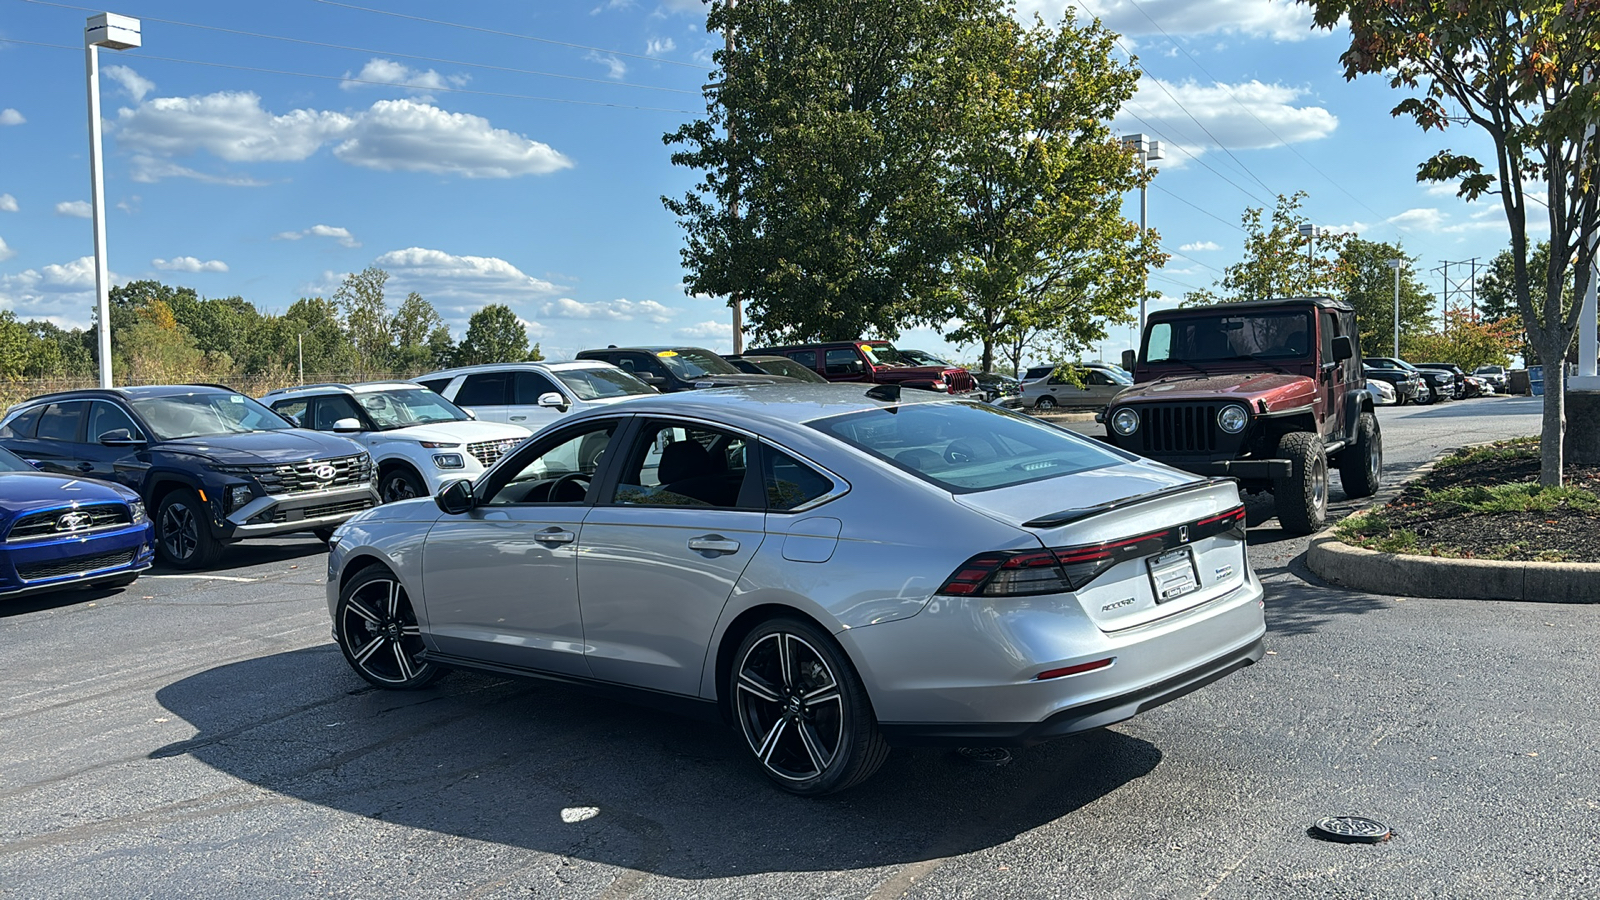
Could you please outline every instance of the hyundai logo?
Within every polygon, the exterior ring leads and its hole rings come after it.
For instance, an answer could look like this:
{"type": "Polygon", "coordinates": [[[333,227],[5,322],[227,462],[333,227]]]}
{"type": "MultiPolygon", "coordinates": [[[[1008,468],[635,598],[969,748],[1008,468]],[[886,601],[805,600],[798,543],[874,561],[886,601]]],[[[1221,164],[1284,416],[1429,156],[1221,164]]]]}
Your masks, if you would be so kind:
{"type": "Polygon", "coordinates": [[[318,466],[313,470],[313,474],[320,480],[325,481],[330,481],[335,477],[336,473],[335,467],[329,464],[323,464],[318,466]]]}
{"type": "Polygon", "coordinates": [[[85,529],[91,526],[93,520],[90,514],[78,511],[73,511],[62,515],[56,521],[56,531],[61,532],[70,532],[85,529]]]}

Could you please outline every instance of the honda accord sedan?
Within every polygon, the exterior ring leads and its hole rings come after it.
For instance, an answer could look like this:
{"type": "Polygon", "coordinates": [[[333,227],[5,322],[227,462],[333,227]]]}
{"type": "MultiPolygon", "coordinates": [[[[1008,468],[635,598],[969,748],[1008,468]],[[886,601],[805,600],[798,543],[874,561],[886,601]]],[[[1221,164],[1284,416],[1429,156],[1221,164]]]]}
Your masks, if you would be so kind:
{"type": "Polygon", "coordinates": [[[335,532],[326,589],[335,639],[357,674],[381,688],[416,690],[456,667],[579,683],[728,722],[767,777],[792,794],[817,795],[859,784],[878,768],[892,745],[1021,746],[1119,722],[1256,662],[1263,655],[1262,589],[1246,558],[1243,508],[1233,481],[1196,477],[999,407],[891,386],[792,384],[686,391],[578,413],[542,430],[474,481],[453,481],[434,498],[392,503],[357,515],[335,532]]]}

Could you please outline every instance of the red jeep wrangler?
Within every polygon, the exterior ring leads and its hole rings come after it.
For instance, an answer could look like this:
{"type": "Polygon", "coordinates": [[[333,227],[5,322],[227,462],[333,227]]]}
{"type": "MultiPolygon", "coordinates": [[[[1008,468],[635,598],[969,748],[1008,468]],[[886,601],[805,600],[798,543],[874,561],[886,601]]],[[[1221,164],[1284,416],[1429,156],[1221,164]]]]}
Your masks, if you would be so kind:
{"type": "Polygon", "coordinates": [[[861,340],[795,345],[744,350],[746,354],[778,355],[787,357],[815,371],[829,381],[889,384],[960,394],[976,390],[976,383],[970,372],[958,366],[922,366],[903,356],[890,342],[882,340],[861,340]]]}
{"type": "Polygon", "coordinates": [[[1336,465],[1347,497],[1371,496],[1380,484],[1382,461],[1381,435],[1361,365],[1354,309],[1341,301],[1316,297],[1233,303],[1158,312],[1149,316],[1138,356],[1127,350],[1123,365],[1133,373],[1135,384],[1117,395],[1103,414],[1109,441],[1122,448],[1198,474],[1232,476],[1251,492],[1269,491],[1275,496],[1279,521],[1288,532],[1311,533],[1326,523],[1330,465],[1336,465]]]}

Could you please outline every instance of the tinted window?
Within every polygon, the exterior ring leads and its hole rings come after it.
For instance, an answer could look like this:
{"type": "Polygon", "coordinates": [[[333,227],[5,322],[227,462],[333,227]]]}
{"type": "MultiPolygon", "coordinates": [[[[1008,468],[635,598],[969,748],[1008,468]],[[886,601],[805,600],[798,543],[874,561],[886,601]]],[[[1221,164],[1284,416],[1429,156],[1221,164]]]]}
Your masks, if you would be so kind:
{"type": "Polygon", "coordinates": [[[1188,316],[1170,321],[1157,322],[1150,327],[1145,360],[1152,363],[1245,360],[1253,358],[1285,359],[1302,357],[1310,353],[1312,332],[1310,315],[1303,311],[1272,311],[1274,312],[1220,313],[1204,316],[1188,316]]]}
{"type": "Polygon", "coordinates": [[[141,398],[132,401],[132,406],[149,426],[157,439],[174,440],[207,435],[285,430],[292,427],[287,421],[256,401],[237,393],[218,391],[205,391],[191,394],[141,398]]]}
{"type": "Polygon", "coordinates": [[[468,376],[459,391],[455,401],[457,405],[465,407],[506,405],[509,392],[509,375],[505,373],[482,373],[468,376]]]}
{"type": "Polygon", "coordinates": [[[858,373],[864,370],[864,364],[855,350],[847,348],[827,350],[825,354],[825,373],[831,375],[841,375],[858,373]]]}
{"type": "Polygon", "coordinates": [[[428,389],[441,394],[453,379],[451,378],[439,378],[416,382],[428,389]]]}
{"type": "Polygon", "coordinates": [[[333,394],[316,397],[313,429],[321,431],[332,431],[340,420],[353,419],[358,423],[362,423],[361,414],[352,398],[342,394],[333,394]]]}
{"type": "Polygon", "coordinates": [[[808,368],[815,370],[817,367],[817,352],[813,350],[797,350],[795,351],[789,351],[783,354],[785,356],[808,368]]]}
{"type": "Polygon", "coordinates": [[[553,392],[560,393],[556,385],[540,373],[528,371],[519,371],[514,373],[514,403],[528,405],[536,404],[539,397],[543,394],[553,392]]]}
{"type": "Polygon", "coordinates": [[[587,401],[606,398],[657,393],[654,389],[621,369],[608,367],[604,368],[558,369],[554,374],[578,399],[587,401]]]}
{"type": "Polygon", "coordinates": [[[43,407],[34,407],[22,411],[5,420],[4,424],[0,426],[0,438],[33,438],[43,407]]]}
{"type": "Polygon", "coordinates": [[[41,416],[37,431],[37,438],[43,440],[76,441],[86,404],[82,402],[51,404],[41,416]]]}
{"type": "Polygon", "coordinates": [[[769,509],[782,511],[790,510],[811,502],[829,493],[834,487],[832,480],[809,466],[769,446],[764,448],[764,474],[766,501],[769,509]]]}
{"type": "Polygon", "coordinates": [[[1122,463],[1126,458],[1094,441],[992,405],[945,402],[866,410],[811,422],[811,426],[951,492],[977,491],[1030,483],[1122,463]]]}
{"type": "Polygon", "coordinates": [[[616,422],[607,422],[579,432],[568,432],[553,445],[545,444],[530,457],[520,454],[511,463],[517,466],[510,478],[498,473],[487,500],[488,505],[535,503],[576,503],[585,499],[616,430],[616,422]]]}
{"type": "Polygon", "coordinates": [[[1052,365],[1030,367],[1024,375],[1024,380],[1034,380],[1044,378],[1052,373],[1056,367],[1052,365]]]}
{"type": "Polygon", "coordinates": [[[92,404],[86,438],[89,443],[98,443],[106,433],[124,429],[133,438],[142,437],[142,433],[130,417],[121,407],[109,402],[98,401],[92,404]]]}
{"type": "Polygon", "coordinates": [[[25,460],[0,446],[0,472],[37,472],[38,470],[28,464],[25,460]]]}
{"type": "Polygon", "coordinates": [[[693,425],[654,422],[645,428],[623,468],[615,496],[615,503],[629,505],[682,506],[739,508],[743,498],[752,507],[760,507],[758,495],[742,496],[747,474],[748,444],[742,436],[693,425]]]}

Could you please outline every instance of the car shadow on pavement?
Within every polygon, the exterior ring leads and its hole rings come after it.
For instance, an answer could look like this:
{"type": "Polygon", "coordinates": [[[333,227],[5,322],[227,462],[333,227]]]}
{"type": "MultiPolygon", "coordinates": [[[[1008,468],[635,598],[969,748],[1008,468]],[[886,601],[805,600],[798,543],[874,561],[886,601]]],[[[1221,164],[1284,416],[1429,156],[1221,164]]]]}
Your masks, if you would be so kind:
{"type": "Polygon", "coordinates": [[[229,545],[215,564],[203,569],[182,569],[159,562],[148,572],[153,575],[183,575],[187,576],[224,575],[258,566],[289,562],[301,562],[310,558],[320,566],[327,553],[327,544],[309,534],[301,535],[297,534],[266,541],[245,541],[229,545]]]}
{"type": "Polygon", "coordinates": [[[67,588],[11,598],[0,598],[0,619],[61,608],[84,605],[91,605],[99,601],[116,597],[124,593],[138,590],[138,584],[128,587],[67,588]]]}
{"type": "Polygon", "coordinates": [[[1475,398],[1438,404],[1424,411],[1418,411],[1410,414],[1409,419],[1429,419],[1498,416],[1539,414],[1542,410],[1542,397],[1508,397],[1504,398],[1475,398]]]}
{"type": "Polygon", "coordinates": [[[372,689],[351,673],[334,645],[326,645],[212,668],[160,689],[157,700],[199,730],[196,737],[152,751],[151,760],[186,755],[239,779],[306,802],[386,822],[685,879],[723,878],[761,872],[860,869],[927,860],[993,847],[1083,807],[1154,770],[1162,758],[1156,746],[1113,730],[1095,731],[1015,752],[1010,765],[992,768],[965,763],[949,751],[896,749],[875,777],[850,791],[816,800],[793,797],[770,786],[729,729],[607,699],[565,685],[456,672],[423,692],[401,693],[372,689]]]}

